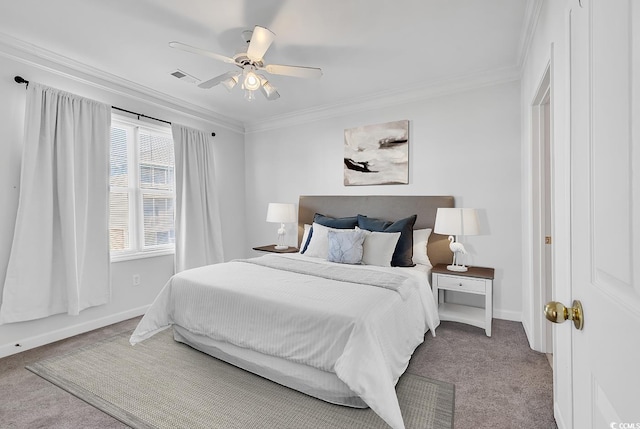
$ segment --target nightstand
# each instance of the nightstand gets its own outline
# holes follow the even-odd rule
[[[278,253],[295,253],[299,252],[299,248],[289,246],[287,249],[275,249],[275,245],[267,245],[265,246],[253,247],[253,250],[265,252]]]
[[[467,272],[455,272],[447,270],[446,264],[437,264],[432,270],[432,287],[435,300],[438,306],[440,319],[444,321],[454,321],[484,328],[487,336],[491,336],[492,312],[492,291],[494,275],[494,268],[469,267]],[[466,305],[447,303],[444,299],[444,293],[440,294],[441,290],[448,290],[485,296],[485,308],[479,308]]]

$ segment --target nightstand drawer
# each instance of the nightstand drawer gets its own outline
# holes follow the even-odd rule
[[[486,289],[486,284],[485,280],[469,278],[470,277],[465,277],[446,275],[435,275],[438,288],[442,289],[455,290],[484,294]]]

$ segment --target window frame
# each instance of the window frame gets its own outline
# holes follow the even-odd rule
[[[109,195],[113,192],[121,192],[127,196],[129,203],[128,212],[129,248],[124,250],[110,250],[110,256],[111,262],[116,262],[175,254],[175,243],[145,246],[144,225],[144,195],[151,195],[160,197],[164,195],[172,197],[174,213],[173,215],[175,231],[175,162],[173,169],[173,191],[142,187],[141,177],[140,136],[141,129],[146,133],[173,139],[170,126],[161,126],[112,113],[111,127],[119,127],[127,130],[127,172],[129,180],[127,186],[116,186],[109,184]],[[152,173],[150,186],[154,186],[153,168]],[[169,176],[169,169],[167,169],[166,175]]]

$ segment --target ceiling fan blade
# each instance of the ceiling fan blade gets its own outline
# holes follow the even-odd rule
[[[212,88],[212,87],[217,85],[227,79],[235,76],[239,73],[237,72],[228,72],[221,75],[215,77],[199,84],[198,87],[203,89],[207,89]]]
[[[303,78],[320,78],[322,75],[322,70],[319,68],[308,67],[298,66],[280,65],[274,64],[268,64],[261,68],[269,73],[278,75],[282,75]]]
[[[188,52],[205,56],[221,61],[228,63],[235,64],[234,59],[223,55],[208,51],[182,43],[176,41],[168,43],[170,47],[182,50]]]
[[[275,34],[266,28],[255,25],[247,51],[247,57],[253,61],[258,62],[262,60],[264,55],[272,43],[275,37]]]

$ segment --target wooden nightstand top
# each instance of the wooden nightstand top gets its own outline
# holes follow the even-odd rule
[[[438,264],[432,268],[432,273],[445,274],[456,276],[469,277],[483,278],[488,279],[494,279],[494,268],[468,266],[468,271],[464,272],[451,271],[447,269],[447,264]]]
[[[295,247],[291,247],[291,246],[286,249],[280,250],[282,249],[275,249],[276,245],[272,244],[273,245],[268,245],[256,247],[253,247],[253,250],[266,252],[279,253],[295,253],[299,252],[299,249]]]

